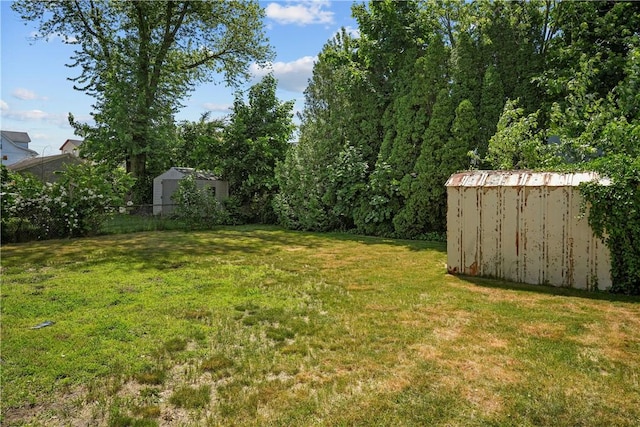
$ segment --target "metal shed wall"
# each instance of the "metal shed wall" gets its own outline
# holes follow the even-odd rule
[[[172,167],[164,173],[153,179],[153,215],[170,215],[175,211],[174,202],[171,197],[178,187],[180,180],[190,173],[197,173],[201,177],[196,179],[196,187],[201,188],[206,186],[215,188],[215,195],[217,200],[221,201],[229,197],[229,186],[227,181],[223,181],[212,177],[209,173],[195,171],[189,168],[180,168]]]
[[[535,284],[546,284],[584,289],[605,289],[611,286],[609,251],[605,244],[593,234],[586,217],[581,217],[580,210],[582,199],[577,187],[580,183],[598,178],[592,173],[577,173],[573,174],[500,171],[471,171],[452,175],[446,183],[448,196],[447,239],[448,272],[499,278],[513,281]]]

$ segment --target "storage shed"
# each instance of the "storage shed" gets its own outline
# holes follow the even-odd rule
[[[73,154],[59,154],[50,156],[27,158],[8,166],[8,169],[12,170],[21,174],[31,174],[44,182],[57,182],[60,176],[58,173],[64,171],[68,165],[74,165],[86,162]]]
[[[453,174],[446,183],[448,198],[447,227],[447,268],[450,273],[500,278],[511,281],[588,289],[605,289],[611,287],[609,250],[603,242],[593,234],[586,217],[580,211],[582,200],[578,187],[579,183],[599,179],[595,173],[563,173],[516,171],[471,171]]]
[[[197,188],[209,187],[215,194],[216,199],[221,201],[229,197],[229,186],[227,181],[220,180],[211,173],[204,171],[199,171],[192,168],[173,167],[162,174],[153,179],[153,215],[169,215],[174,212],[175,203],[171,198],[178,187],[180,180],[189,175],[195,174]]]

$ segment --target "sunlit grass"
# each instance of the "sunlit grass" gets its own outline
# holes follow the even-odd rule
[[[639,299],[447,276],[445,245],[344,235],[289,232],[274,228],[241,227],[190,233],[166,231],[11,245],[2,247],[2,358],[2,425],[49,425],[54,416],[58,425],[232,425],[604,425],[640,425],[640,309]],[[48,319],[54,324],[31,330]]]

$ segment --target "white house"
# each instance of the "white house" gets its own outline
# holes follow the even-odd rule
[[[153,215],[170,215],[174,210],[175,203],[171,198],[178,187],[180,180],[187,176],[195,174],[197,188],[209,187],[217,199],[221,201],[229,197],[229,186],[227,181],[220,180],[211,173],[204,171],[199,171],[192,168],[173,167],[162,174],[153,179]]]
[[[39,155],[36,151],[29,149],[28,145],[32,141],[26,132],[2,131],[0,133],[1,137],[0,142],[0,150],[3,165],[10,165],[25,159],[36,157]]]
[[[79,156],[79,149],[83,142],[82,140],[67,139],[60,148],[60,151],[64,154],[71,154],[77,156]]]

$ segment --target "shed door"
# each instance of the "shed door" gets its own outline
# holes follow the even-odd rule
[[[173,194],[176,190],[178,186],[179,180],[173,179],[166,179],[162,181],[162,215],[171,215],[174,211],[174,206],[175,202],[171,198]]]

